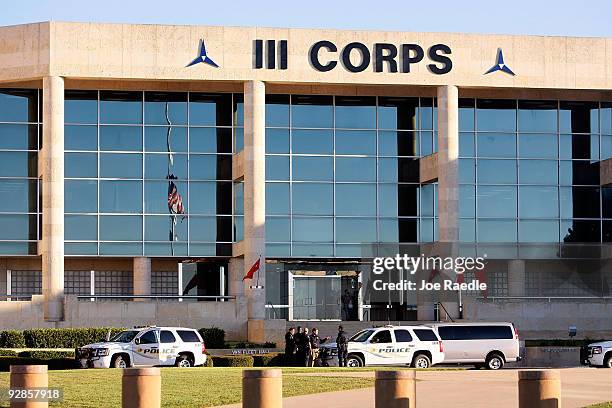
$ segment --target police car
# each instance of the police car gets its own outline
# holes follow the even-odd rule
[[[608,368],[612,368],[612,341],[605,341],[601,342],[589,344],[583,352],[583,364],[594,366],[604,367]]]
[[[191,367],[205,364],[207,357],[205,353],[205,344],[197,331],[191,328],[169,327],[146,327],[122,331],[108,340],[84,346],[76,349],[75,355],[81,366],[85,368],[124,368],[138,366],[166,366]]]
[[[428,368],[443,361],[444,355],[442,342],[433,329],[426,326],[384,326],[382,327],[365,329],[356,333],[348,341],[347,366],[352,367],[358,367],[374,365],[405,365],[417,368]],[[323,347],[328,348],[330,358],[325,362],[330,365],[337,365],[337,346],[334,342]]]

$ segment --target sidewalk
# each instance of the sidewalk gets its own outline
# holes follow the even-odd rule
[[[418,371],[417,376],[417,408],[495,408],[518,407],[517,370],[504,370],[497,372],[481,370],[449,371]],[[573,368],[569,369],[561,369],[562,389],[562,404],[564,408],[577,408],[604,401],[612,401],[612,370],[589,368]],[[307,395],[285,398],[283,408],[303,408],[308,406],[336,408],[374,408],[374,388],[366,388],[354,390]],[[331,373],[323,375],[336,376],[349,375],[349,373]],[[242,404],[233,404],[222,408],[240,408]],[[350,373],[352,376],[366,374],[364,373]],[[374,372],[367,375],[374,376]]]

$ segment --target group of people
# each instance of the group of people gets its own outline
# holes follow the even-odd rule
[[[285,361],[287,366],[294,366],[313,367],[322,363],[319,361],[320,351],[320,345],[331,339],[330,335],[321,339],[317,328],[313,328],[310,335],[308,327],[297,326],[297,332],[295,327],[290,327],[285,336]],[[348,346],[348,340],[342,326],[339,326],[336,341],[338,352],[339,366],[346,366]]]

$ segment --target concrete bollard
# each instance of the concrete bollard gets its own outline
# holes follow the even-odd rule
[[[242,408],[282,408],[282,370],[278,369],[265,369],[261,370],[243,370],[242,391]]]
[[[122,408],[160,408],[161,404],[161,377],[159,368],[151,367],[146,368],[128,368],[123,370],[122,383]]]
[[[519,394],[519,408],[561,408],[561,387],[560,374],[559,370],[531,370],[527,371],[519,371],[519,378],[518,382]]]
[[[409,370],[403,370],[401,371],[377,371],[375,375],[375,408],[416,408],[416,375],[415,371]]]
[[[17,389],[48,388],[48,369],[46,365],[10,365],[10,389]],[[32,401],[24,402],[11,401],[10,408],[48,408],[48,402],[36,402]]]

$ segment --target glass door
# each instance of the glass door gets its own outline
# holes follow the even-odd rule
[[[293,278],[293,320],[341,320],[341,276],[303,276],[295,275]]]

